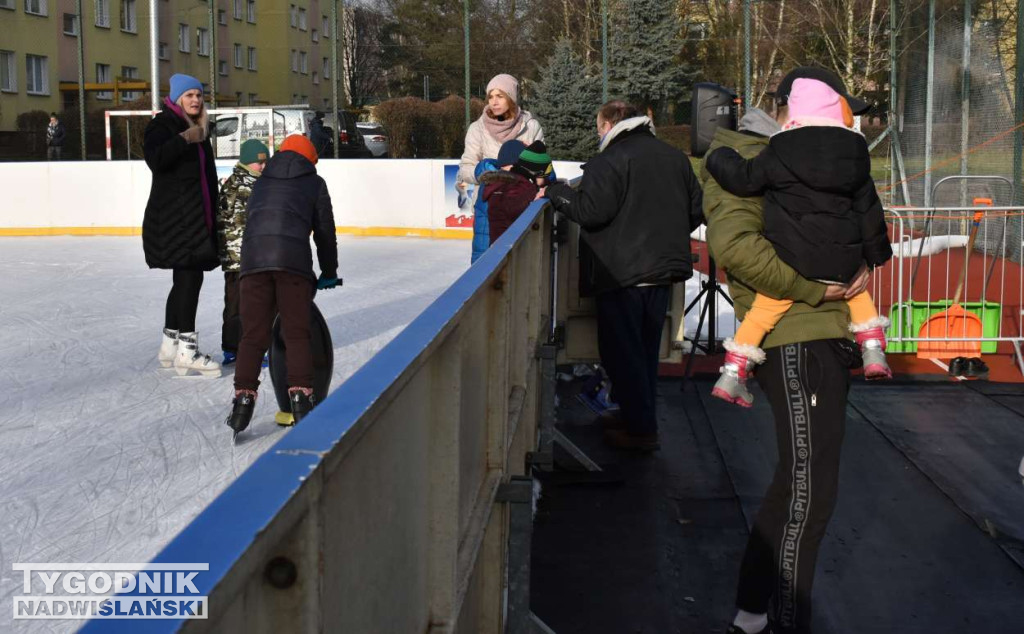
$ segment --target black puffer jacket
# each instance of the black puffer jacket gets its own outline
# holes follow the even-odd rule
[[[180,135],[189,125],[164,105],[164,109],[153,118],[147,126],[144,138],[144,157],[152,173],[152,186],[143,221],[142,236],[146,261],[150,268],[204,270],[212,270],[219,265],[214,232],[208,227],[204,207],[199,152],[205,152],[206,183],[212,205],[216,205],[218,182],[212,147],[208,139],[200,144],[189,144]]]
[[[310,240],[311,232],[317,248],[317,256],[321,272],[327,277],[336,277],[338,268],[336,231],[330,196],[325,182],[311,162],[296,152],[283,151],[271,158],[254,186],[248,202],[247,213],[248,219],[243,237],[240,276],[263,271],[285,271],[305,276],[315,281]]]
[[[845,283],[851,280],[863,263],[878,267],[893,257],[883,210],[870,174],[870,159],[866,142],[860,134],[841,127],[809,126],[784,131],[773,136],[767,148],[753,159],[745,160],[729,147],[716,150],[706,160],[707,170],[724,189],[737,196],[764,195],[765,236],[772,242],[780,258],[808,279]]]
[[[640,284],[666,284],[685,280],[692,276],[690,233],[703,222],[701,189],[687,157],[682,152],[655,138],[645,120],[622,121],[610,134],[615,134],[605,149],[584,166],[584,174],[577,190],[562,184],[547,187],[547,196],[556,209],[582,227],[580,289],[582,295],[591,296]]]

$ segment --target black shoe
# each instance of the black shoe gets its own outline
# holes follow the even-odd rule
[[[968,361],[965,357],[956,357],[949,362],[948,374],[952,377],[958,377],[963,376],[967,368]]]
[[[989,374],[989,369],[988,367],[981,358],[970,358],[966,360],[966,366],[963,372],[964,377],[976,379],[987,379]]]
[[[289,399],[291,407],[291,412],[293,416],[294,424],[298,424],[313,408],[315,404],[315,397],[308,396],[301,390],[289,391]]]
[[[232,412],[226,420],[226,424],[234,430],[235,435],[245,430],[249,425],[254,412],[256,397],[248,393],[244,393],[234,397]]]
[[[726,631],[726,634],[747,634],[744,630],[739,627],[735,625],[730,625]],[[772,631],[770,625],[766,625],[763,629],[755,634],[772,634]]]

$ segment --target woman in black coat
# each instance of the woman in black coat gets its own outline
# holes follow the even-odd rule
[[[205,376],[220,376],[220,365],[199,351],[195,322],[204,271],[211,271],[219,265],[215,236],[214,217],[217,198],[217,177],[212,146],[208,138],[208,119],[203,100],[202,84],[193,77],[178,74],[171,76],[169,96],[164,98],[161,110],[147,126],[144,139],[144,157],[152,173],[152,186],[143,221],[142,234],[146,262],[150,268],[173,270],[173,285],[167,299],[163,339],[158,358],[163,367],[174,367],[180,376],[195,371]]]

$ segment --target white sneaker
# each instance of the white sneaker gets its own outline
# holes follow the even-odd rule
[[[158,360],[161,366],[165,368],[170,368],[174,364],[178,351],[178,331],[165,328],[163,331],[163,337],[160,349],[158,355]]]
[[[184,376],[194,371],[208,378],[221,377],[221,366],[208,355],[201,353],[198,348],[198,338],[196,332],[180,332],[178,336],[178,351],[174,361],[174,368],[179,376]]]

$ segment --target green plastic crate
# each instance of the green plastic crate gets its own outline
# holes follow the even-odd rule
[[[950,298],[931,302],[920,302],[914,301],[902,304],[904,322],[903,337],[919,337],[920,329],[929,317],[947,310],[952,304]],[[962,306],[981,319],[984,337],[998,337],[1001,320],[1001,305],[995,302],[980,302],[963,302]],[[890,341],[887,348],[888,352],[916,353],[918,346],[916,341],[906,342]],[[899,333],[898,326],[898,308],[893,306],[889,315],[891,323],[887,335],[890,340],[895,339]],[[981,350],[982,354],[992,354],[997,352],[998,342],[981,342]]]

